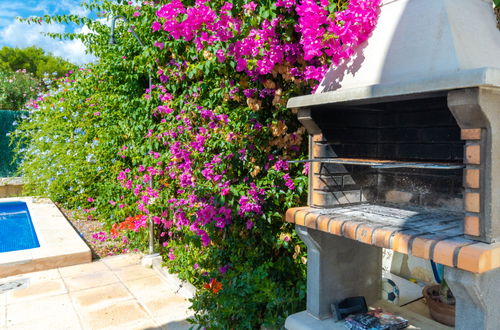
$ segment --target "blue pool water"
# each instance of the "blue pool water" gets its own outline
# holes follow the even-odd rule
[[[0,204],[0,253],[5,252],[28,249],[39,247],[40,245],[34,229],[30,215],[27,206],[25,202],[5,202]]]

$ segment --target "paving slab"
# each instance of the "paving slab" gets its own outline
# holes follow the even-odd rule
[[[70,297],[66,294],[59,295],[46,297],[36,300],[24,301],[17,303],[8,304],[7,307],[6,319],[7,327],[11,327],[15,328],[18,325],[27,325],[31,324],[34,328],[41,328],[40,324],[51,319],[54,327],[63,328],[72,324],[79,324],[78,317],[73,307]]]
[[[120,301],[134,299],[131,293],[120,283],[114,283],[109,285],[72,292],[69,294],[78,310],[105,307]]]
[[[138,279],[154,276],[157,276],[156,272],[151,268],[147,268],[140,264],[135,264],[131,266],[122,267],[114,269],[114,273],[118,276],[120,280],[125,281],[132,281]]]
[[[95,262],[61,268],[18,275],[0,279],[0,283],[13,283],[12,288],[0,292],[0,329],[71,329],[85,330],[96,329],[155,329],[186,330],[193,326],[186,321],[192,314],[187,300],[170,289],[171,285],[154,270],[141,266],[141,254],[131,254],[105,258]],[[16,287],[15,283],[23,283]]]
[[[87,289],[107,285],[113,283],[119,282],[118,277],[110,270],[104,270],[106,271],[90,272],[83,275],[74,276],[70,277],[63,277],[65,283],[69,292],[74,291]]]

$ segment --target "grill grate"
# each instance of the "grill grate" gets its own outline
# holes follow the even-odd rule
[[[328,159],[315,159],[299,160],[289,161],[289,163],[310,163],[315,162],[332,164],[353,165],[358,165],[369,166],[373,168],[408,168],[431,169],[441,170],[454,169],[460,169],[464,168],[464,164],[446,163],[416,162],[407,162],[387,160],[366,159],[344,158],[330,158]]]

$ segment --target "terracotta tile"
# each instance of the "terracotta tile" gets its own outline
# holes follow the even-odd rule
[[[500,244],[492,244],[478,243],[471,245],[462,247],[458,255],[458,261],[457,266],[458,268],[477,273],[481,273],[500,267]]]
[[[323,134],[316,134],[312,136],[312,140],[315,142],[324,142],[325,140]]]
[[[335,235],[342,236],[342,231],[343,223],[346,221],[339,219],[331,219],[330,223],[329,224],[329,231],[330,233]]]
[[[398,232],[393,236],[392,243],[392,250],[405,254],[409,254],[409,243],[411,236],[412,235],[402,232]]]
[[[356,239],[356,230],[360,224],[361,223],[350,221],[346,221],[343,226],[343,231],[342,233],[344,237],[354,240]]]
[[[474,189],[480,188],[480,170],[478,169],[467,169],[465,170],[464,181],[464,186],[467,188],[476,188]]]
[[[481,211],[480,204],[480,194],[478,193],[466,192],[464,198],[465,210],[469,212],[474,212],[478,213]]]
[[[308,212],[301,210],[297,210],[294,215],[294,223],[298,225],[304,226],[305,222],[305,216],[306,216]]]
[[[296,210],[296,208],[290,208],[289,210],[288,208],[285,214],[285,221],[291,223],[295,223],[294,217]]]
[[[369,244],[371,245],[372,243],[373,228],[369,226],[365,225],[359,225],[361,226],[357,229],[356,240],[357,240],[364,243]]]
[[[327,189],[328,187],[328,185],[325,179],[318,175],[313,175],[312,178],[312,185],[313,189]]]
[[[440,241],[434,245],[433,256],[433,260],[437,263],[439,263],[447,266],[454,267],[454,257],[456,249],[468,244],[470,244],[471,241],[463,239],[448,239]]]
[[[320,215],[318,219],[317,220],[317,229],[324,232],[328,232],[328,228],[330,220],[330,217],[324,215]]]
[[[396,203],[407,203],[414,197],[414,193],[400,191],[394,190],[390,190],[385,193],[385,199],[387,202]]]
[[[464,221],[464,233],[468,235],[475,236],[480,236],[480,218],[477,216],[465,216]]]
[[[395,229],[389,228],[380,228],[375,230],[373,236],[372,241],[373,239],[373,244],[379,247],[387,248],[391,249],[391,241],[390,243],[392,233],[396,230]]]
[[[327,201],[327,193],[323,192],[322,193],[315,191],[314,190],[311,194],[311,199],[312,205],[321,207],[323,206],[327,206],[328,202]]]
[[[411,253],[413,256],[425,259],[430,259],[430,250],[432,245],[435,241],[435,239],[431,238],[433,236],[427,235],[425,236],[420,236],[414,239],[412,245],[411,249]]]
[[[312,156],[313,158],[317,158],[336,157],[337,156],[330,145],[325,143],[313,143],[311,153],[312,151]]]
[[[480,153],[481,149],[479,144],[472,144],[470,145],[466,145],[465,150],[465,160],[467,164],[474,164],[479,165],[481,161]]]
[[[309,167],[313,174],[320,174],[321,172],[321,164],[319,163],[310,163]]]
[[[464,140],[480,140],[481,138],[481,129],[479,128],[475,129],[461,129],[461,139]]]
[[[317,213],[307,213],[306,217],[305,215],[304,225],[309,228],[316,229],[317,227],[317,219],[319,216],[319,214]]]

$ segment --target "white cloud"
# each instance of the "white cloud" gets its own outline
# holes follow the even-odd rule
[[[66,32],[66,26],[62,24],[45,24],[41,25],[35,24],[28,24],[17,21],[15,21],[0,30],[0,43],[14,47],[18,47],[22,48],[34,45],[39,47],[52,54],[64,58],[73,63],[78,64],[84,64],[96,60],[91,54],[85,54],[85,47],[80,40],[59,40],[48,37],[43,33],[62,33]],[[85,32],[89,29],[80,29],[79,31]]]
[[[90,11],[80,6],[80,0],[25,0],[21,1],[17,0],[0,0],[1,5],[0,12],[0,47],[4,45],[23,48],[34,45],[39,47],[52,54],[66,59],[76,64],[83,64],[96,60],[93,56],[85,53],[86,48],[80,40],[57,40],[44,35],[44,33],[62,33],[66,32],[89,33],[89,29],[86,27],[74,29],[63,24],[45,24],[43,25],[22,23],[14,19],[17,16],[26,17],[30,15],[38,15],[67,13],[82,16],[88,16]]]

